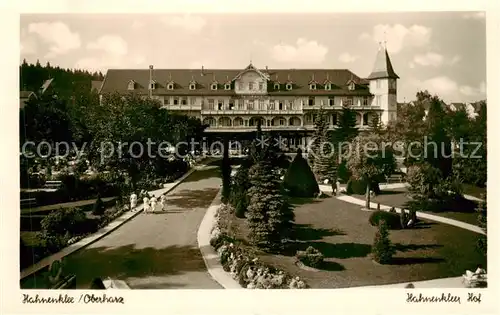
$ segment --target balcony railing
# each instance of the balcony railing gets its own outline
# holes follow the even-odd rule
[[[201,105],[165,105],[162,107],[168,110],[201,110]]]
[[[248,126],[242,125],[240,126],[211,126],[204,130],[211,132],[222,132],[241,131],[239,132],[248,131],[255,131],[257,126]],[[292,131],[311,131],[315,130],[315,125],[305,125],[303,126],[263,126],[261,127],[263,131],[275,130]],[[367,125],[357,125],[356,127],[360,130],[365,130],[371,128]],[[331,130],[335,129],[339,126],[334,126],[330,125],[329,128]]]

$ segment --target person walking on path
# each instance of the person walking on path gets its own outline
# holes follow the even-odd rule
[[[133,210],[134,210],[134,209],[137,205],[137,195],[134,193],[132,193],[130,197],[130,209]]]
[[[157,205],[157,201],[156,197],[153,196],[151,199],[150,204],[151,202],[151,212],[155,212],[156,210]]]
[[[143,210],[144,208],[144,213],[148,213],[150,212],[150,208],[149,199],[148,197],[144,197],[143,200],[144,206]]]
[[[161,211],[166,211],[167,205],[166,203],[167,199],[165,195],[161,195],[160,200],[160,205]]]

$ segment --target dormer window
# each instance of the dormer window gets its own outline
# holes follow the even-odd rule
[[[291,89],[292,91],[292,83],[287,83],[286,85],[286,89],[290,91]]]
[[[226,91],[227,90],[231,90],[231,84],[230,83],[226,83],[224,87]]]
[[[279,90],[280,88],[280,84],[279,83],[275,83],[274,86],[274,90]]]
[[[313,83],[309,85],[310,90],[316,90],[316,85],[317,84]]]
[[[211,90],[217,90],[217,83],[212,83],[211,86]]]
[[[348,89],[352,91],[355,90],[355,83],[353,82],[351,82],[348,87]]]
[[[174,88],[174,84],[175,83],[171,82],[167,84],[167,89],[169,90],[173,90]]]
[[[329,83],[325,84],[325,90],[329,90],[327,91],[331,90],[331,85],[332,84]]]
[[[149,89],[152,90],[154,90],[156,86],[156,82],[154,81],[150,81],[149,85]]]
[[[196,88],[196,83],[190,83],[189,86],[190,91],[191,90],[195,90]]]
[[[131,81],[129,81],[127,89],[130,90],[134,90],[135,88],[135,83],[132,79]]]

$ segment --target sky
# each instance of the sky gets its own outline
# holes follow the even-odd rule
[[[111,68],[148,68],[150,64],[157,68],[221,68],[244,69],[251,61],[257,68],[308,68],[349,69],[361,77],[367,77],[372,70],[377,50],[382,46],[386,46],[391,58],[394,69],[400,78],[398,85],[398,102],[414,100],[417,91],[426,90],[448,102],[470,102],[486,98],[486,25],[484,12],[388,12],[379,13],[231,14],[39,14],[34,15],[22,14],[20,20],[20,61],[25,59],[30,63],[35,63],[37,59],[44,65],[47,61],[53,66],[105,71]]]

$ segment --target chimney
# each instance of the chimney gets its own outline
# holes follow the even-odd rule
[[[201,76],[204,76],[204,67],[202,64],[201,71]]]
[[[153,80],[153,65],[150,65],[149,68],[149,80],[148,84],[149,96],[151,99],[152,95],[151,83]]]

